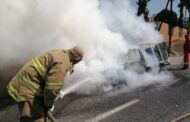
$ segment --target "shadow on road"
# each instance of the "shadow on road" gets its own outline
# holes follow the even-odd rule
[[[4,97],[0,98],[0,111],[4,110],[5,109],[10,106],[17,104],[16,103],[12,98],[8,97]]]

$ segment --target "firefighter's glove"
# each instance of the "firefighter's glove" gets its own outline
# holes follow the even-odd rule
[[[49,111],[53,112],[55,107],[53,106],[55,105],[53,105],[49,107],[45,107],[45,111],[48,112]]]
[[[50,110],[52,112],[53,112],[55,108],[54,105],[53,105]]]
[[[50,107],[46,107],[44,108],[45,112],[47,112],[51,110],[52,106],[48,106]]]

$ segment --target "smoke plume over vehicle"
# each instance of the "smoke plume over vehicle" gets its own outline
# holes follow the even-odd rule
[[[171,76],[169,75],[145,73],[139,75],[134,72],[123,70],[123,62],[121,55],[126,54],[129,49],[133,47],[138,48],[138,44],[147,43],[155,43],[159,42],[163,39],[155,29],[154,25],[149,23],[145,23],[142,17],[137,17],[135,9],[131,7],[129,0],[53,0],[7,0],[0,0],[0,13],[1,17],[0,22],[0,42],[1,40],[0,51],[1,61],[0,68],[6,83],[8,82],[13,74],[17,72],[19,68],[12,69],[12,66],[17,65],[22,65],[32,57],[47,50],[56,48],[63,49],[69,49],[76,45],[77,45],[83,48],[85,52],[85,56],[83,61],[76,65],[74,74],[68,77],[67,77],[65,85],[66,89],[73,85],[72,83],[83,82],[70,90],[66,93],[73,92],[77,92],[86,94],[90,94],[98,91],[101,92],[112,90],[112,81],[124,80],[129,88],[133,88],[148,85],[154,83],[162,83],[159,81],[170,81]],[[10,70],[4,71],[9,68],[13,72],[11,76],[9,74]],[[158,78],[153,76],[158,75]]]

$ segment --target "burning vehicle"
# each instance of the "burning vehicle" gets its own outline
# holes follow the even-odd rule
[[[167,49],[166,48],[165,43],[149,43],[147,44],[142,44],[138,46],[141,48],[135,49],[130,49],[128,53],[126,55],[126,61],[124,65],[124,68],[127,69],[139,72],[147,71],[151,71],[155,69],[158,71],[160,71],[164,70],[164,66],[169,65],[170,63],[170,59],[168,55]]]
[[[165,43],[149,43],[147,44],[143,44],[139,45],[139,48],[130,49],[127,54],[126,54],[122,56],[124,59],[125,60],[123,66],[124,64],[124,70],[120,69],[116,69],[112,70],[113,69],[106,70],[103,72],[102,73],[111,84],[114,88],[120,88],[120,86],[125,85],[127,85],[127,82],[125,82],[125,70],[129,70],[140,74],[146,72],[158,72],[163,71],[165,66],[170,64],[170,59],[166,48]],[[106,84],[105,85],[106,87]]]

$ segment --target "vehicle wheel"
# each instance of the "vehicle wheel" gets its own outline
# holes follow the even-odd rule
[[[160,64],[159,67],[160,68],[159,71],[160,72],[164,71],[164,64]]]
[[[145,70],[146,72],[150,72],[152,70],[151,67],[146,67]]]

